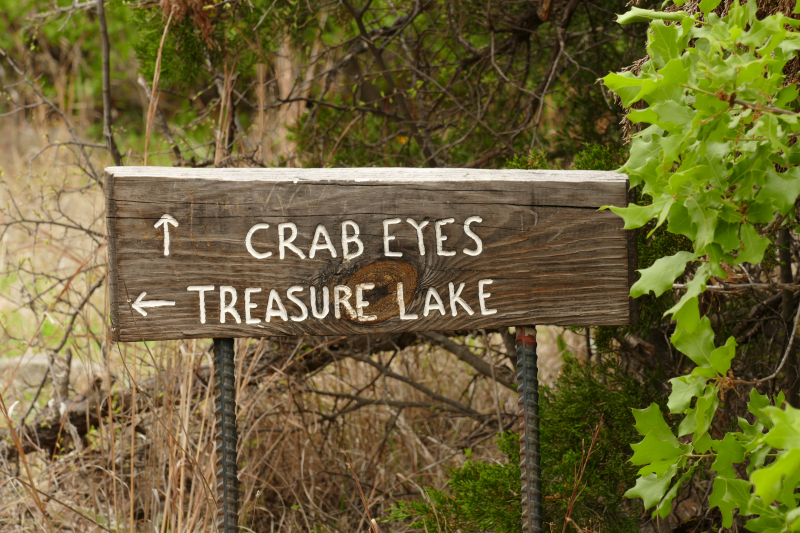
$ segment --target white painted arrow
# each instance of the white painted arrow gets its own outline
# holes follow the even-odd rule
[[[154,226],[156,228],[163,225],[164,231],[164,255],[167,256],[169,255],[169,246],[170,242],[169,235],[169,225],[171,224],[176,227],[180,224],[169,214],[164,214],[159,221],[156,222]]]
[[[144,297],[146,296],[147,292],[142,292],[138,297],[135,302],[130,305],[143,316],[147,316],[148,313],[143,308],[149,308],[165,306],[175,306],[176,301],[156,300],[144,301]]]

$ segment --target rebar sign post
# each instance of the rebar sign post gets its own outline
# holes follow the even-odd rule
[[[541,478],[539,432],[539,415],[538,372],[536,346],[536,331],[534,326],[516,326],[516,345],[518,380],[520,432],[520,450],[523,533],[543,533]]]
[[[234,353],[234,338],[214,338],[214,363],[216,394],[215,407],[217,430],[217,460],[218,500],[217,504],[219,521],[218,527],[219,533],[238,533],[239,489],[237,458],[237,450],[238,438],[236,424],[236,403]]]

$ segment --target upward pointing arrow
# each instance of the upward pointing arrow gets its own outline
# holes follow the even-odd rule
[[[169,214],[164,214],[159,221],[156,222],[154,226],[156,228],[163,225],[164,231],[164,255],[167,256],[169,255],[169,246],[170,242],[169,235],[169,228],[168,230],[170,224],[176,227],[180,224]]]

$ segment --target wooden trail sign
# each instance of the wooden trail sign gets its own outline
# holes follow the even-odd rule
[[[202,169],[143,167],[110,167],[105,178],[112,334],[116,341],[309,334],[336,335],[382,332],[487,328],[519,324],[624,325],[636,314],[628,293],[636,263],[636,243],[617,215],[597,209],[604,205],[627,205],[628,177],[611,172],[376,168],[346,169]]]

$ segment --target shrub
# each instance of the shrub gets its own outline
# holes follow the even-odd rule
[[[581,492],[574,505],[571,516],[578,523],[601,520],[605,532],[636,532],[641,505],[624,499],[623,494],[635,479],[637,468],[627,462],[630,452],[628,444],[636,435],[631,409],[661,401],[658,387],[659,379],[653,378],[643,384],[629,376],[612,361],[606,360],[598,365],[588,364],[568,355],[561,374],[552,387],[541,386],[540,407],[544,510],[545,522],[563,524],[574,481],[574,472],[584,446],[588,447],[593,429],[603,420],[595,450],[587,465]],[[498,435],[496,444],[505,457],[505,462],[473,460],[468,449],[465,464],[451,471],[447,491],[426,487],[420,500],[401,502],[393,507],[386,521],[411,521],[411,526],[421,531],[477,533],[489,530],[498,533],[518,533],[522,531],[520,495],[519,436],[513,432]]]

